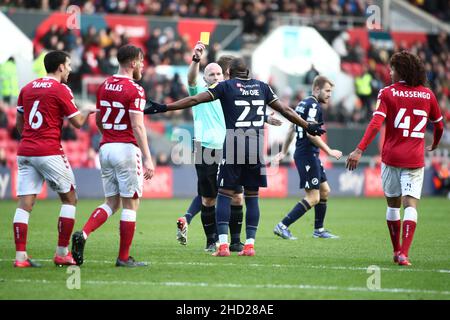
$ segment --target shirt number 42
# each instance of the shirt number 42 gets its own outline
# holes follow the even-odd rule
[[[403,137],[419,138],[423,139],[425,135],[422,131],[425,126],[427,122],[427,112],[423,110],[413,109],[413,114],[422,117],[420,121],[413,129],[410,133],[411,120],[411,116],[405,116],[407,108],[400,108],[400,109],[395,119],[394,124],[395,128],[403,129]]]

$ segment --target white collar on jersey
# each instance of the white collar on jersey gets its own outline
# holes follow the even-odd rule
[[[45,76],[41,78],[44,79],[51,79],[57,81],[59,81],[57,79],[51,76]]]
[[[251,80],[251,78],[243,78],[237,77],[234,79],[245,80]]]
[[[117,77],[122,78],[133,79],[131,77],[124,75],[114,74],[113,77]]]

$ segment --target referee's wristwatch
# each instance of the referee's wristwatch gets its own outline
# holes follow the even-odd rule
[[[198,63],[199,63],[201,59],[200,58],[196,58],[195,54],[194,56],[193,54],[192,60],[193,62]]]

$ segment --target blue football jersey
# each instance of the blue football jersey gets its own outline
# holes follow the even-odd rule
[[[245,154],[246,164],[249,156],[253,156],[257,153],[260,155],[262,148],[264,120],[267,105],[278,99],[277,95],[273,91],[268,84],[258,80],[252,79],[233,78],[229,80],[224,81],[211,85],[208,89],[208,91],[214,99],[220,99],[224,115],[227,132],[226,139],[224,145],[224,152],[227,151],[226,146],[230,146],[231,140],[234,141],[235,152],[241,157]],[[241,135],[246,139],[238,139]],[[245,145],[242,144],[245,140]]]
[[[309,96],[300,102],[295,109],[298,115],[306,121],[311,122],[315,121],[319,123],[323,121],[321,104],[318,101],[314,96]],[[307,136],[306,132],[303,128],[296,125],[295,127],[297,136],[296,143],[296,153],[302,155],[307,155],[313,153],[319,153],[319,148],[312,143]]]

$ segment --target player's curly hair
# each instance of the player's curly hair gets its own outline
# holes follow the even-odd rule
[[[409,52],[405,51],[401,51],[396,53],[391,57],[390,62],[391,67],[393,67],[400,77],[401,79],[405,81],[407,85],[415,87],[421,85],[425,85],[427,82],[426,72],[424,64],[419,57]]]

